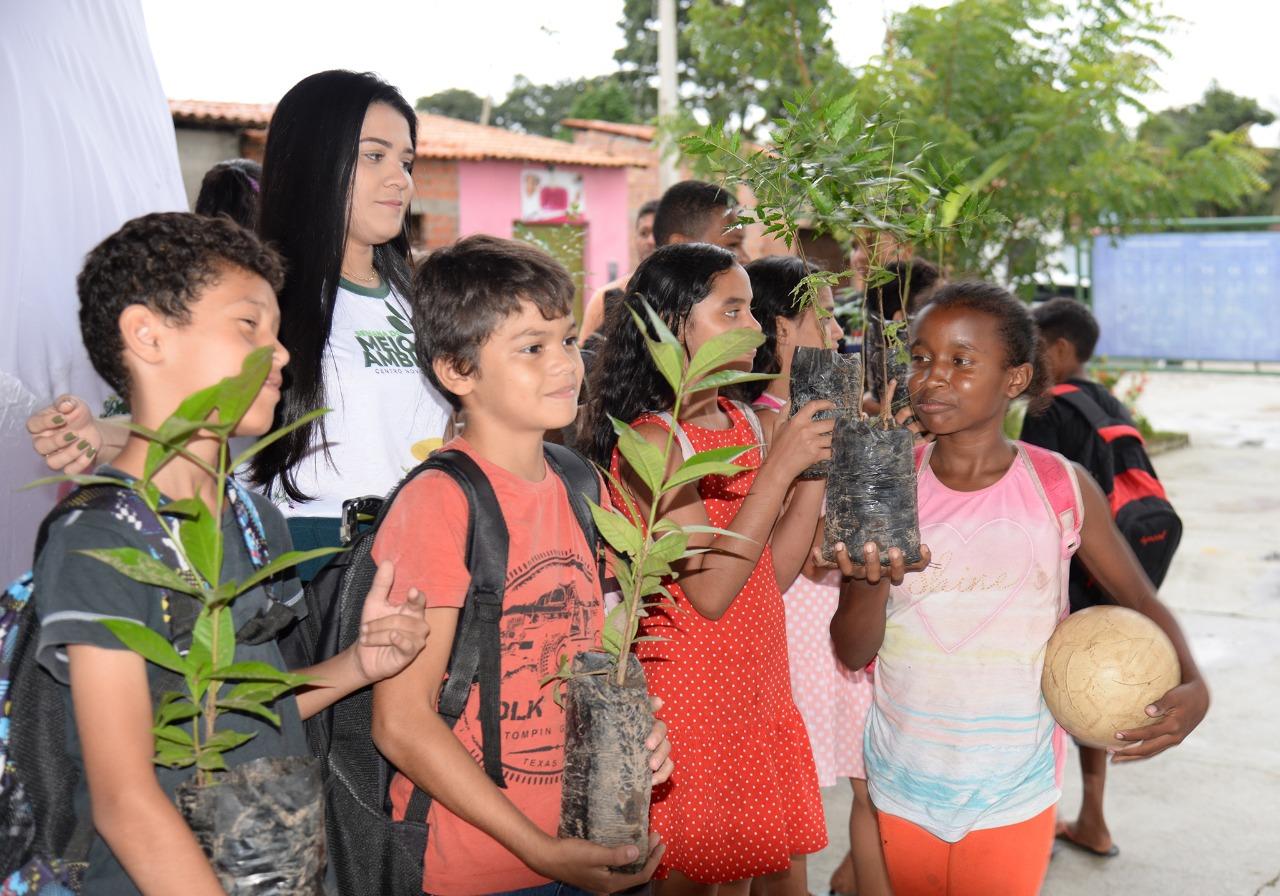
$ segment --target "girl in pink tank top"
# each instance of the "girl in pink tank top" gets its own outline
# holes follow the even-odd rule
[[[1054,773],[1054,727],[1039,688],[1045,645],[1065,610],[1065,560],[1075,548],[1100,583],[1119,603],[1149,615],[1171,637],[1182,665],[1183,682],[1148,708],[1149,726],[1116,733],[1116,762],[1156,755],[1186,737],[1208,711],[1208,692],[1174,618],[1161,603],[1113,522],[1106,498],[1084,470],[1067,466],[1061,472],[1078,486],[1078,498],[1066,521],[1054,515],[1036,464],[1067,461],[1042,454],[1034,464],[1027,446],[1007,441],[1001,428],[1009,401],[1025,393],[1032,398],[1032,413],[1043,401],[1049,380],[1030,316],[1022,303],[1000,287],[974,282],[945,286],[911,326],[913,412],[937,440],[920,458],[918,500],[924,558],[909,568],[895,548],[889,568],[881,568],[874,544],[836,553],[846,580],[831,628],[838,654],[853,668],[877,657],[875,699],[868,722],[866,760],[871,796],[881,817],[881,833],[890,880],[896,895],[999,893],[1020,896],[1038,893],[1049,859],[1058,791]]]
[[[630,422],[641,436],[662,451],[673,431],[681,449],[668,459],[668,476],[691,453],[716,447],[754,446],[736,461],[742,473],[702,478],[664,498],[661,516],[684,525],[716,526],[736,534],[696,535],[689,544],[708,551],[675,564],[678,576],[666,582],[678,610],[654,609],[643,622],[642,633],[662,639],[637,644],[651,692],[662,697],[677,770],[654,794],[650,822],[668,848],[657,873],[659,891],[715,894],[717,887],[767,876],[771,890],[794,896],[806,893],[801,857],[826,845],[824,818],[810,743],[790,691],[784,612],[779,584],[793,581],[808,554],[824,492],[822,481],[795,482],[797,475],[817,458],[830,457],[831,421],[813,421],[814,412],[832,405],[816,401],[774,428],[766,450],[754,411],[707,388],[684,399],[678,422],[670,417],[675,397],[649,356],[645,336],[627,313],[612,317],[579,444],[633,495],[646,515],[648,493],[617,451],[611,417]],[[715,335],[738,328],[760,329],[751,312],[751,283],[730,252],[707,244],[661,247],[636,269],[625,303],[644,320],[646,302],[681,341],[690,357]],[[749,353],[725,365],[728,369],[750,370]],[[627,506],[615,492],[615,506]]]

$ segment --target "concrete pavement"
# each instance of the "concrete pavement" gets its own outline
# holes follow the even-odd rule
[[[1203,724],[1185,743],[1151,761],[1109,769],[1106,813],[1120,856],[1103,861],[1069,849],[1058,849],[1043,890],[1045,896],[1204,894],[1215,896],[1280,896],[1280,505],[1280,377],[1153,372],[1139,406],[1157,429],[1189,432],[1192,446],[1157,457],[1154,464],[1186,526],[1183,541],[1161,593],[1177,614],[1211,689],[1212,707]],[[830,874],[846,849],[850,790],[847,783],[824,791],[831,846],[810,859],[809,892],[825,894]],[[1079,767],[1073,753],[1068,762],[1062,811],[1072,818],[1079,804]]]

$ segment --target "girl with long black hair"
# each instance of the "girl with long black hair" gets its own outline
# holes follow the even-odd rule
[[[630,422],[641,436],[662,451],[673,429],[683,448],[667,461],[670,475],[691,452],[718,447],[752,445],[738,462],[744,470],[730,477],[708,476],[664,496],[658,514],[682,525],[716,525],[743,537],[694,535],[689,546],[709,549],[675,565],[679,578],[664,581],[681,612],[656,607],[642,622],[643,633],[658,638],[636,644],[653,694],[662,695],[671,744],[680,750],[680,762],[670,780],[655,791],[650,823],[668,847],[658,874],[658,894],[715,893],[718,884],[743,893],[750,878],[766,877],[773,892],[789,896],[805,893],[802,857],[825,846],[826,837],[815,769],[804,724],[791,698],[783,607],[778,581],[794,579],[809,552],[824,490],[822,481],[794,482],[808,465],[830,457],[832,421],[813,420],[815,412],[833,407],[830,402],[813,402],[774,428],[766,450],[752,409],[708,389],[689,397],[673,420],[674,395],[649,355],[645,338],[630,314],[618,313],[606,320],[607,334],[580,444],[637,498],[642,514],[648,514],[648,493],[618,452],[610,416]],[[683,344],[690,357],[717,334],[740,328],[760,328],[751,312],[751,284],[731,253],[704,243],[661,247],[637,267],[623,301],[644,320],[646,301]],[[727,363],[727,368],[750,369],[750,353]],[[614,507],[627,506],[615,490]]]
[[[448,405],[424,380],[416,363],[406,303],[410,274],[406,214],[412,197],[417,117],[397,90],[371,74],[334,70],[311,75],[294,86],[279,102],[270,124],[263,166],[260,235],[278,248],[287,260],[286,280],[279,296],[282,315],[281,341],[291,353],[283,397],[277,409],[277,426],[289,424],[317,407],[332,407],[331,414],[302,426],[255,456],[252,478],[283,506],[298,549],[336,544],[343,500],[369,494],[382,494],[440,442],[448,415]]]

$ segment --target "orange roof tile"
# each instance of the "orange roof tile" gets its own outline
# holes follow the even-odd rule
[[[569,128],[580,130],[589,130],[627,137],[647,142],[652,141],[656,134],[656,129],[653,125],[620,123],[608,121],[570,118],[562,120],[561,124]]]
[[[169,105],[174,121],[232,125],[236,126],[265,128],[269,122],[275,104],[260,104],[191,100],[179,100],[169,99]]]
[[[597,148],[578,145],[555,139],[519,133],[438,115],[419,113],[417,156],[423,158],[476,160],[489,159],[528,161],[552,164],[603,167],[649,167],[652,161],[642,158],[611,154]],[[170,99],[169,104],[175,122],[218,124],[260,130],[268,125],[275,105]]]
[[[599,149],[545,137],[525,134],[432,114],[418,113],[419,123],[417,153],[419,157],[445,159],[501,159],[534,161],[549,164],[573,164],[601,167],[650,167],[651,161],[642,158],[610,154]]]

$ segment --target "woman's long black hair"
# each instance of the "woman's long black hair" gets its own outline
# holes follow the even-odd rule
[[[730,269],[736,262],[733,253],[711,244],[673,244],[661,247],[641,263],[628,283],[624,303],[606,322],[606,340],[596,363],[592,391],[579,433],[578,448],[603,467],[608,467],[617,440],[609,416],[629,423],[645,413],[672,409],[675,394],[653,363],[644,337],[658,338],[644,310],[645,301],[676,336],[682,339],[685,323],[695,304],[709,295],[714,277]],[[627,309],[635,310],[646,323],[646,332],[642,332]]]
[[[259,232],[286,260],[286,280],[279,297],[282,320],[279,339],[290,353],[282,398],[276,409],[275,426],[286,425],[325,403],[323,356],[330,335],[350,213],[351,192],[363,119],[371,103],[384,103],[402,114],[409,125],[411,144],[416,146],[417,119],[413,110],[397,90],[373,74],[334,70],[308,76],[289,90],[277,106],[270,123],[264,155]],[[311,498],[300,490],[292,470],[324,436],[323,417],[297,429],[256,455],[252,462],[252,478],[261,486],[275,488],[277,482],[290,499],[303,502]],[[409,242],[407,220],[399,236],[374,248],[374,268],[402,296],[410,294]]]
[[[820,268],[795,256],[778,255],[764,257],[750,262],[745,269],[750,279],[752,288],[752,313],[761,326],[766,341],[757,349],[752,368],[753,372],[775,374],[781,372],[781,361],[777,344],[777,318],[781,317],[791,321],[797,320],[804,310],[795,292],[802,280]],[[770,380],[746,382],[735,387],[735,396],[749,403],[765,392]]]

